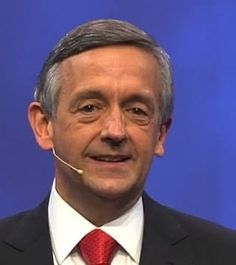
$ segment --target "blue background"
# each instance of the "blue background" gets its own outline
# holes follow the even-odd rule
[[[99,18],[116,18],[130,21],[150,33],[168,52],[172,59],[176,92],[176,100],[173,126],[170,132],[164,158],[155,160],[146,187],[147,191],[160,202],[183,211],[217,222],[229,227],[236,228],[236,160],[236,121],[236,65],[236,2],[232,0],[117,0],[67,0],[42,0],[38,1],[26,0],[2,0],[0,11],[0,163],[0,213],[1,217],[35,206],[49,191],[53,176],[53,160],[50,153],[41,151],[36,144],[27,121],[27,107],[32,98],[37,75],[46,56],[54,45],[68,30],[88,20]]]

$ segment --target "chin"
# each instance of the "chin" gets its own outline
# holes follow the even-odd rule
[[[98,196],[101,198],[112,200],[126,199],[124,200],[126,200],[133,197],[138,193],[135,189],[133,185],[132,186],[126,185],[122,187],[122,185],[117,184],[115,185],[108,185],[100,187],[97,187],[95,193],[96,191],[97,196]]]

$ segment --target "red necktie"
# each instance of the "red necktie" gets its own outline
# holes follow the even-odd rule
[[[77,246],[77,249],[80,251],[81,255],[85,261],[88,265],[110,265],[110,264],[115,253],[118,247],[118,243],[110,236],[106,233],[100,229],[94,229],[83,238],[82,239]]]

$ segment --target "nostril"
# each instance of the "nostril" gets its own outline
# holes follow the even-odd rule
[[[108,146],[115,147],[120,147],[125,141],[125,137],[123,138],[118,138],[110,137],[106,137],[108,138],[104,138],[103,141],[107,143],[108,144],[110,145]]]

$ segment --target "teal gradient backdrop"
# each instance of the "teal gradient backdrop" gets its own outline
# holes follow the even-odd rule
[[[0,213],[1,217],[35,206],[49,192],[53,177],[53,160],[50,153],[44,152],[37,147],[27,121],[27,107],[32,98],[36,77],[47,54],[57,41],[61,37],[70,29],[88,20],[100,18],[114,18],[128,20],[150,33],[168,52],[172,59],[176,92],[176,100],[173,126],[170,132],[164,158],[155,160],[145,189],[156,199],[162,203],[178,209],[219,223],[229,227],[236,228],[236,90],[236,15],[236,2],[232,0],[159,0],[71,0],[67,1],[57,0],[42,0],[38,1],[24,0],[2,0],[0,11],[0,163]]]

